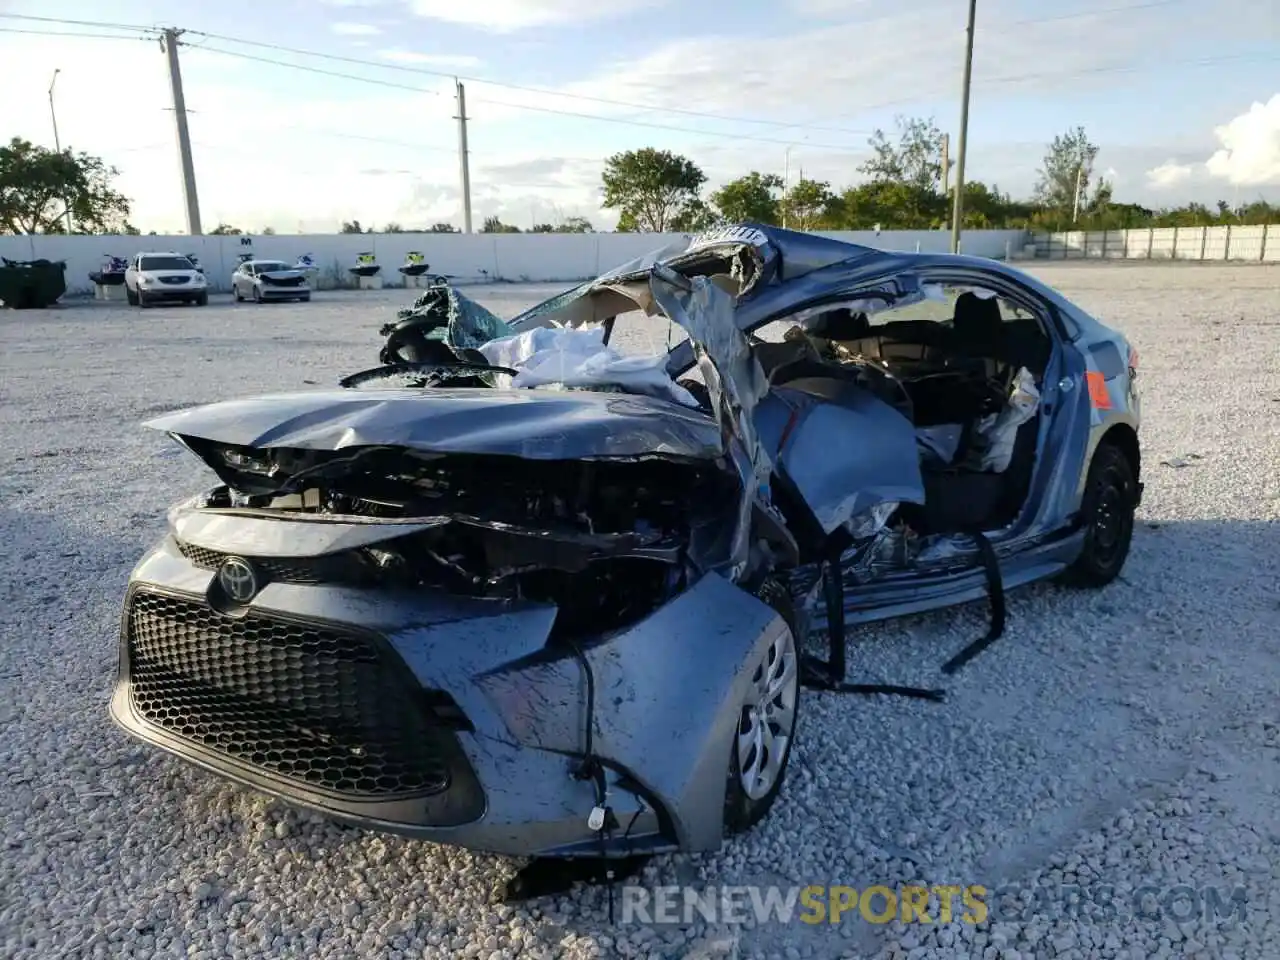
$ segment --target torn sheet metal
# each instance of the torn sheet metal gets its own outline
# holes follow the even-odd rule
[[[923,503],[925,495],[912,424],[901,414],[866,390],[850,384],[835,397],[820,398],[796,389],[776,388],[758,405],[755,420],[763,446],[773,459],[781,463],[827,534],[859,517],[858,530],[867,528],[865,514],[886,504]],[[872,534],[882,524],[869,524]]]
[[[722,429],[737,441],[742,457],[734,457],[743,481],[743,497],[732,556],[736,565],[746,564],[752,505],[757,500],[767,506],[772,464],[760,443],[753,421],[754,408],[768,392],[768,381],[753,352],[747,337],[734,323],[734,298],[705,277],[686,278],[661,265],[655,267],[649,281],[653,297],[668,318],[687,331],[716,415]]]
[[[143,424],[150,429],[241,447],[331,450],[370,446],[399,446],[424,452],[505,455],[545,460],[660,455],[712,460],[724,452],[720,427],[706,414],[646,396],[585,391],[438,389],[362,390],[343,389],[302,392],[220,402],[165,414]]]
[[[1040,395],[1033,374],[1025,368],[1020,368],[1013,382],[1009,398],[1003,409],[980,419],[975,426],[975,450],[979,451],[977,465],[980,470],[1001,473],[1008,468],[1012,455],[1018,428],[1033,417],[1039,404]]]
[[[604,328],[592,327],[583,329],[538,327],[484,344],[478,349],[490,363],[519,371],[516,377],[505,377],[513,388],[530,388],[542,386],[589,389],[614,387],[630,394],[638,394],[665,399],[690,407],[698,407],[698,402],[689,391],[675,383],[665,370],[666,355],[649,357],[627,356],[604,344]]]
[[[453,349],[476,349],[493,339],[509,336],[513,331],[507,323],[487,309],[459,292],[445,281],[433,285],[418,297],[410,307],[397,311],[397,321],[382,327],[381,334],[386,336],[395,332],[412,329],[419,335],[427,339],[441,340]]]

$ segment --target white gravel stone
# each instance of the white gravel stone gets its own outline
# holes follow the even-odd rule
[[[953,679],[946,705],[806,693],[790,777],[771,819],[714,855],[658,859],[643,874],[644,884],[984,884],[991,892],[1011,884],[1028,894],[1012,917],[892,930],[848,915],[835,925],[761,923],[735,931],[703,923],[676,934],[608,925],[603,890],[513,908],[487,904],[487,893],[520,865],[508,859],[349,830],[269,802],[134,743],[109,725],[104,704],[114,676],[119,609],[129,568],[161,530],[166,506],[211,482],[202,466],[167,439],[137,427],[148,415],[199,402],[326,383],[376,361],[379,327],[410,292],[319,294],[311,304],[136,310],[83,304],[0,317],[0,775],[5,854],[0,860],[0,956],[31,960],[53,957],[554,957],[715,955],[726,944],[741,957],[1269,957],[1280,942],[1280,732],[1277,718],[1280,552],[1280,268],[1224,265],[1039,264],[1033,271],[1130,336],[1141,354],[1145,499],[1124,580],[1096,593],[1044,584],[1010,593],[1007,635]],[[985,606],[979,604],[853,631],[850,677],[939,684],[938,664],[985,629]],[[1245,889],[1248,919],[1167,917],[1169,887]],[[507,315],[552,293],[546,286],[476,288],[477,298]],[[1032,900],[1034,886],[1081,884],[1087,898],[1073,917],[1060,899]],[[1127,911],[1146,887],[1152,919],[1114,918],[1095,898],[1104,886]],[[665,326],[618,330],[619,343],[634,348],[665,342]]]

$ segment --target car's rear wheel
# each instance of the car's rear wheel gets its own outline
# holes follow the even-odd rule
[[[778,611],[786,622],[787,628],[769,644],[754,666],[731,745],[725,803],[725,825],[727,833],[738,833],[749,829],[765,817],[776,800],[784,780],[795,735],[799,704],[799,664],[794,611],[786,589],[770,581],[759,597]]]
[[[1095,588],[1105,586],[1118,576],[1126,560],[1131,544],[1137,500],[1137,485],[1132,465],[1123,451],[1113,443],[1103,443],[1096,450],[1089,469],[1081,509],[1081,517],[1085,525],[1085,538],[1081,554],[1063,574],[1063,581],[1074,586]]]

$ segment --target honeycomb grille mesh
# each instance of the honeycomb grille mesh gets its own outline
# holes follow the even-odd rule
[[[138,590],[133,596],[126,620],[132,705],[139,716],[172,734],[262,771],[337,793],[367,797],[428,796],[448,789],[451,733],[438,724],[415,687],[404,683],[403,666],[390,663],[371,638],[318,625],[301,624],[254,612],[236,619],[222,616],[201,602]]]
[[[369,574],[352,551],[347,553],[314,557],[273,558],[253,557],[254,567],[270,581],[303,584],[317,584],[327,582],[360,582],[369,579]],[[197,566],[205,569],[216,570],[228,554],[180,541],[179,548],[184,557]]]

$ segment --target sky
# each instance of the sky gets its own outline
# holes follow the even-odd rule
[[[53,145],[49,87],[55,68],[54,107],[61,144],[100,156],[119,169],[118,187],[132,200],[132,223],[160,234],[186,232],[167,60],[157,40],[125,27],[184,28],[179,51],[204,231],[226,222],[249,232],[332,232],[346,220],[420,228],[442,221],[462,226],[455,75],[465,84],[474,226],[490,214],[521,227],[583,215],[598,229],[612,229],[617,212],[600,209],[600,176],[605,157],[647,145],[684,154],[706,171],[709,190],[751,169],[829,181],[836,189],[859,182],[872,131],[893,128],[895,115],[932,117],[957,145],[967,5],[963,0],[516,0],[93,0],[0,0],[0,134]],[[1047,142],[1078,124],[1100,148],[1095,169],[1114,183],[1116,199],[1154,206],[1280,199],[1280,6],[1270,0],[978,0],[966,175],[1018,196],[1030,195]],[[59,25],[21,17],[88,21],[93,25]]]

